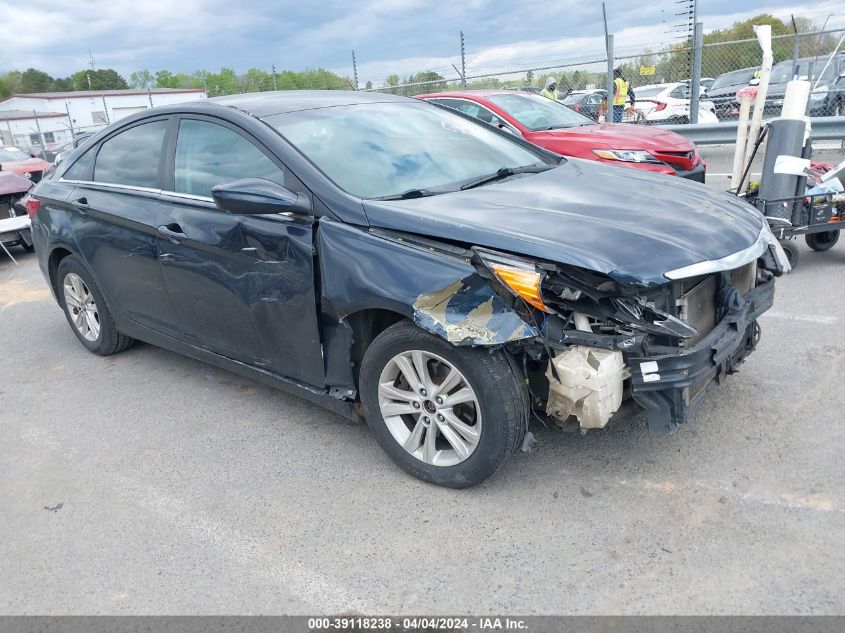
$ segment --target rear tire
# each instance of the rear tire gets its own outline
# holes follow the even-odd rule
[[[478,484],[494,474],[518,448],[526,430],[528,405],[525,389],[503,351],[454,346],[404,320],[388,328],[373,341],[363,359],[360,375],[360,391],[367,421],[378,441],[394,462],[410,474],[425,481],[452,488],[464,488]]]
[[[829,250],[838,242],[840,235],[840,231],[837,230],[823,232],[810,234],[805,235],[805,240],[808,246],[814,251],[823,252]]]
[[[133,343],[134,339],[119,333],[103,296],[87,269],[77,257],[69,256],[60,261],[56,277],[56,292],[72,331],[87,350],[97,355],[106,356],[125,350]]]
[[[800,251],[795,240],[782,240],[780,243],[784,250],[792,269],[796,268],[800,259]]]

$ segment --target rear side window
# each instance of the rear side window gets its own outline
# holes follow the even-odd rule
[[[136,126],[118,134],[102,144],[96,158],[93,181],[151,188],[158,188],[158,170],[167,124],[166,119]]]
[[[92,167],[94,162],[95,149],[93,148],[83,154],[62,176],[65,180],[90,180]]]
[[[213,186],[249,177],[262,178],[284,185],[283,171],[274,163],[254,144],[233,130],[207,121],[185,119],[180,122],[176,147],[175,166],[175,192],[210,197]]]

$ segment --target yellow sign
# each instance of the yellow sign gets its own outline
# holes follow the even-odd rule
[[[656,70],[656,66],[640,66],[640,76],[651,76],[655,75]]]

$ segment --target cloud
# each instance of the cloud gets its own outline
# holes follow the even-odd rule
[[[253,0],[249,3],[236,3],[229,0],[180,0],[173,2],[142,0],[76,0],[70,4],[49,0],[4,0],[0,5],[0,20],[6,33],[14,33],[14,46],[4,48],[3,70],[36,67],[62,77],[87,66],[89,48],[98,67],[113,67],[126,76],[136,69],[167,69],[178,72],[229,67],[242,72],[250,67],[288,69],[323,67],[351,77],[351,50],[356,50],[361,84],[369,80],[379,85],[389,73],[406,75],[423,70],[434,70],[452,78],[457,75],[451,64],[460,65],[459,31],[465,31],[470,75],[592,59],[603,56],[603,29],[600,3],[581,0],[466,0],[460,3],[449,0],[328,0],[308,3],[301,0]],[[608,21],[620,53],[669,44],[677,34],[676,0],[651,0],[633,8],[629,0],[608,0]],[[845,10],[832,0],[822,0],[806,6],[780,0],[709,0],[701,3],[701,17],[707,29],[720,28],[765,11],[783,18],[793,12],[822,22],[829,12],[838,13],[829,23],[845,25]]]

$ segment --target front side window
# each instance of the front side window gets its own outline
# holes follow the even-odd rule
[[[398,195],[413,189],[455,189],[463,181],[494,173],[502,167],[511,168],[546,163],[539,155],[483,125],[469,121],[446,110],[419,103],[388,102],[363,104],[306,110],[267,117],[266,121],[341,188],[360,198],[376,198]]]
[[[489,100],[528,129],[532,131],[567,128],[595,123],[592,120],[578,113],[572,109],[556,101],[541,96],[530,94],[501,94],[490,96]]]
[[[284,185],[283,171],[251,142],[233,130],[207,121],[185,119],[180,122],[176,147],[175,166],[175,192],[210,197],[213,186],[249,177],[262,178]]]
[[[93,181],[151,188],[158,188],[158,170],[167,124],[165,119],[129,128],[106,141],[102,144],[96,158]]]
[[[502,122],[492,111],[478,104],[463,100],[449,98],[440,100],[441,104],[455,109],[484,122],[489,124],[498,125]]]

